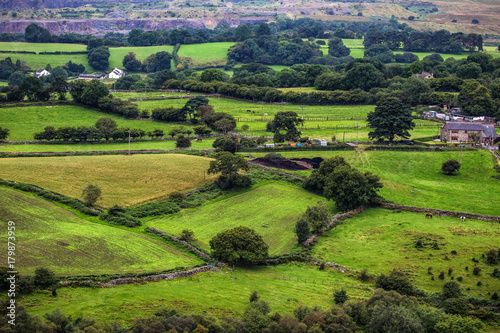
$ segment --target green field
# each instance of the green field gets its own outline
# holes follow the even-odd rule
[[[162,281],[140,285],[123,285],[110,288],[77,288],[73,290],[66,288],[58,289],[58,297],[51,297],[48,292],[38,293],[23,297],[22,302],[32,314],[40,316],[57,308],[64,309],[63,312],[76,318],[82,316],[110,322],[117,321],[132,325],[134,318],[153,314],[158,309],[172,307],[182,313],[205,313],[219,317],[226,315],[241,315],[248,304],[249,295],[254,291],[258,292],[262,299],[270,304],[272,312],[290,312],[300,305],[319,306],[326,309],[333,305],[332,292],[348,287],[350,299],[365,299],[371,296],[372,290],[368,285],[349,278],[344,275],[325,270],[321,271],[316,268],[302,264],[283,264],[285,265],[257,267],[251,269],[239,268],[227,274],[212,272],[198,274],[194,277],[168,281]]]
[[[233,42],[219,42],[215,43],[191,44],[181,46],[178,53],[179,57],[188,57],[192,58],[198,64],[203,64],[213,62],[218,62],[222,61],[225,63],[227,60],[227,54],[230,47],[236,43]]]
[[[205,174],[211,159],[203,157],[177,154],[157,154],[153,155],[118,155],[96,156],[78,156],[35,158],[6,158],[0,159],[0,178],[33,184],[76,198],[81,198],[82,190],[90,183],[97,185],[102,189],[102,199],[96,203],[101,206],[110,207],[116,204],[125,206],[132,205],[164,197],[174,191],[188,191],[203,185],[213,180],[214,176]]]
[[[28,140],[33,140],[33,134],[37,132],[42,132],[46,126],[54,126],[56,129],[63,126],[93,126],[98,119],[102,117],[107,117],[116,121],[118,127],[127,127],[141,129],[147,132],[156,129],[162,129],[167,134],[172,128],[181,126],[179,124],[171,123],[158,122],[146,120],[132,120],[114,115],[101,112],[95,109],[90,109],[74,105],[56,105],[49,108],[42,106],[0,108],[0,123],[10,130],[9,140],[13,141]],[[184,127],[191,127],[188,123]]]
[[[497,174],[493,168],[493,157],[489,152],[482,150],[478,151],[463,151],[462,156],[462,166],[458,175],[448,176],[442,174],[440,170],[442,163],[449,159],[460,160],[460,151],[444,152],[411,152],[389,151],[366,151],[361,154],[354,151],[336,152],[281,152],[282,155],[290,158],[299,157],[321,157],[326,158],[338,155],[344,156],[349,163],[362,171],[369,171],[380,176],[385,186],[379,191],[383,197],[396,203],[420,207],[425,207],[500,216],[500,194],[498,190],[499,180],[490,177]],[[256,157],[260,157],[266,153],[251,153]],[[297,173],[307,176],[309,171],[301,171]]]
[[[368,209],[357,217],[349,219],[346,223],[327,233],[327,237],[322,237],[313,249],[314,256],[321,261],[337,263],[359,271],[365,268],[372,274],[387,274],[395,268],[408,273],[417,286],[429,292],[440,292],[444,283],[461,276],[463,280],[460,284],[464,293],[470,296],[489,298],[489,294],[500,290],[500,279],[490,276],[494,267],[486,264],[484,259],[480,259],[481,255],[491,249],[497,249],[500,242],[500,223],[468,219],[462,223],[459,218],[445,217],[426,219],[424,213],[399,212],[381,209]],[[423,239],[424,247],[420,249],[415,247],[417,239]],[[483,271],[476,277],[472,272],[475,265]],[[444,280],[438,279],[441,270],[447,274]],[[431,280],[431,275],[426,271],[432,266],[432,272],[435,280]],[[434,249],[431,244],[438,242],[439,249]],[[476,264],[470,259],[477,258],[481,261]],[[453,268],[452,274],[448,275],[448,268]],[[483,286],[477,286],[478,281],[482,282]],[[456,251],[456,255],[451,254],[452,249]]]
[[[71,52],[77,52],[86,51],[86,45],[80,44],[69,44],[47,43],[37,43],[15,42],[0,42],[0,51],[18,51],[43,52],[54,52],[58,51]]]
[[[25,61],[27,66],[28,66],[34,71],[40,69],[45,68],[47,64],[50,64],[52,68],[65,65],[67,62],[72,61],[73,63],[82,64],[85,66],[86,70],[92,72],[92,68],[89,66],[87,56],[86,54],[73,54],[67,55],[47,54],[26,54],[4,53],[0,53],[0,60],[10,57],[13,63],[16,63],[17,59]]]
[[[202,247],[209,250],[209,241],[218,233],[241,225],[249,227],[257,231],[268,245],[270,255],[282,254],[288,252],[296,242],[296,237],[293,231],[297,218],[304,213],[307,207],[314,205],[319,201],[325,201],[325,199],[296,187],[275,183],[270,183],[240,194],[181,213],[148,221],[146,225],[160,229],[170,234],[179,235],[183,229],[191,229],[198,239],[197,243]]]
[[[171,269],[177,267],[198,265],[201,261],[187,256],[180,251],[169,247],[158,241],[136,232],[88,221],[54,204],[37,197],[16,190],[0,187],[0,214],[2,218],[2,227],[7,230],[7,221],[15,221],[16,243],[19,247],[16,253],[16,270],[23,274],[33,274],[36,267],[45,267],[51,269],[58,275],[79,275],[151,272]],[[7,252],[0,255],[2,262],[7,263]],[[8,244],[5,236],[0,242],[5,249]]]
[[[123,64],[122,63],[124,56],[131,52],[135,53],[137,59],[143,61],[150,55],[161,51],[165,51],[171,54],[173,50],[173,46],[169,45],[162,45],[160,46],[136,47],[113,47],[108,49],[110,50],[109,67],[112,69],[116,67],[123,68]]]

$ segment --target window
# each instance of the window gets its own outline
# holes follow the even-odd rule
[[[452,136],[451,139],[453,141],[457,141],[458,139],[458,137],[456,137]]]
[[[456,130],[452,130],[451,133],[458,134],[458,131]]]

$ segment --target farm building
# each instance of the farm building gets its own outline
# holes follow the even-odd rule
[[[433,73],[429,73],[425,71],[423,71],[419,74],[412,74],[412,78],[413,77],[428,79],[432,79],[434,78]]]
[[[106,75],[100,74],[80,74],[78,77],[78,79],[92,80],[93,79],[102,79],[106,78]]]
[[[457,122],[446,122],[441,128],[441,140],[453,143],[460,143],[477,142],[483,144],[483,145],[494,144],[500,141],[500,137],[496,132],[494,125],[486,125],[477,123]]]
[[[126,75],[126,72],[123,70],[115,67],[107,76],[108,78],[113,79],[117,79],[122,77]]]
[[[40,69],[35,72],[35,77],[39,78],[43,76],[47,76],[51,74],[50,72],[44,69]]]

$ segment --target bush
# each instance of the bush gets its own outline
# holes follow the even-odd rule
[[[473,273],[473,274],[477,276],[481,272],[481,268],[480,268],[476,266],[475,268],[474,266]]]
[[[443,271],[441,272],[440,273],[438,277],[439,279],[443,280],[445,276],[445,272]]]
[[[448,298],[450,299],[446,299],[443,303],[443,307],[444,311],[448,314],[465,315],[469,312],[469,306],[468,302],[464,299],[460,298]]]
[[[184,135],[179,135],[176,141],[176,148],[189,148],[191,145],[192,144],[190,139],[188,138],[190,137],[184,137]]]
[[[490,265],[495,265],[499,263],[500,261],[500,250],[497,251],[497,250],[492,249],[486,253],[486,263]]]
[[[196,239],[192,230],[184,229],[181,233],[179,239],[188,242],[195,241]]]
[[[457,298],[461,296],[461,292],[460,287],[458,283],[453,281],[451,281],[445,283],[442,290],[442,294],[444,298]]]
[[[54,272],[46,268],[36,268],[34,278],[34,282],[35,286],[42,288],[47,288],[53,286],[57,281]]]
[[[457,281],[462,282],[463,281],[463,277],[459,276],[461,277],[457,277]]]
[[[370,281],[372,279],[372,275],[368,273],[368,271],[366,268],[362,270],[358,276],[358,279],[365,282],[368,281]]]
[[[348,297],[347,293],[345,289],[344,289],[334,292],[334,300],[335,304],[341,304],[345,303],[348,299]]]
[[[378,277],[375,284],[377,288],[381,288],[387,291],[393,290],[403,295],[409,295],[407,296],[415,295],[417,292],[415,287],[413,286],[404,273],[394,270],[388,277],[382,274]],[[444,271],[443,274],[444,277]]]
[[[251,303],[254,302],[258,301],[260,298],[260,296],[259,296],[257,291],[254,291],[250,296],[249,300],[250,300]]]
[[[450,159],[442,164],[441,170],[444,174],[449,175],[451,175],[459,171],[460,167],[461,166],[459,162],[453,159]]]

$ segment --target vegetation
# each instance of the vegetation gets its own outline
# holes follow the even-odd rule
[[[450,159],[442,164],[441,169],[442,172],[447,175],[451,175],[459,171],[460,167],[461,166],[459,162],[453,159]]]
[[[374,111],[368,114],[367,119],[369,127],[373,129],[368,135],[370,139],[389,139],[389,143],[393,142],[395,137],[398,136],[404,139],[408,139],[410,136],[410,132],[415,126],[411,113],[411,110],[397,98],[388,98],[379,101]]]
[[[221,173],[217,180],[217,184],[223,189],[236,188],[242,188],[249,187],[251,183],[250,179],[247,176],[238,174],[239,170],[248,171],[250,168],[243,156],[231,154],[230,152],[220,152],[215,155],[215,160],[210,162],[210,166],[207,172],[209,174],[216,174]]]

